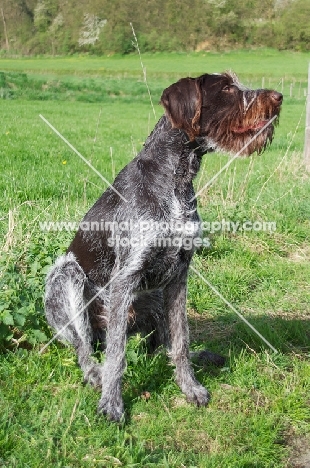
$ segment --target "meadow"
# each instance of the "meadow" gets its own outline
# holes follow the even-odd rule
[[[77,56],[0,59],[1,144],[0,149],[1,173],[0,228],[3,240],[0,261],[0,467],[79,467],[260,468],[307,467],[310,461],[310,408],[309,397],[310,375],[310,241],[310,181],[303,162],[308,55],[267,50],[222,53],[155,54],[142,57],[152,98],[152,107],[138,55],[102,57]],[[232,68],[248,86],[271,87],[284,92],[283,108],[273,143],[263,154],[235,160],[199,198],[199,210],[204,222],[217,223],[224,221],[251,223],[253,229],[233,232],[226,229],[208,233],[211,246],[197,252],[192,265],[277,349],[276,354],[192,271],[189,278],[188,309],[192,349],[210,349],[227,357],[224,368],[194,364],[196,377],[213,393],[208,408],[197,408],[187,403],[174,381],[173,369],[164,354],[148,355],[143,337],[130,338],[127,348],[127,365],[123,385],[127,421],[122,425],[113,424],[95,414],[99,394],[85,385],[72,348],[55,341],[40,355],[40,350],[53,335],[46,323],[43,310],[44,278],[55,257],[64,251],[75,233],[68,231],[44,231],[40,223],[68,221],[78,222],[107,186],[40,118],[40,113],[108,180],[112,181],[119,170],[135,156],[162,113],[158,104],[162,89],[181,77],[209,72],[219,72]],[[197,191],[228,162],[228,154],[209,154],[204,157],[202,168],[195,182]],[[273,222],[274,230],[262,228]]]

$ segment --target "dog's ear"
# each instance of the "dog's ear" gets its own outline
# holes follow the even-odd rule
[[[200,127],[199,123],[201,111],[202,97],[199,82],[199,80],[192,78],[184,78],[173,84],[163,91],[160,102],[164,107],[167,115],[171,122],[173,127],[184,130],[192,141],[199,135]]]

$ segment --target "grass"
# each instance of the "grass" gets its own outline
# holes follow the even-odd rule
[[[306,75],[309,59],[309,54],[297,53],[286,51],[279,52],[271,49],[261,49],[252,51],[237,51],[224,53],[204,52],[192,54],[182,53],[176,53],[144,54],[142,58],[147,74],[148,80],[152,81],[152,94],[159,99],[162,89],[181,77],[188,76],[196,76],[205,72],[214,73],[232,69],[236,71],[244,83],[252,87],[260,86],[271,87],[276,87],[289,95],[290,91],[296,97],[303,98],[307,85],[307,79]],[[135,54],[126,56],[113,56],[95,57],[81,56],[63,57],[17,58],[16,60],[0,58],[1,71],[8,73],[29,74],[27,78],[34,77],[41,92],[41,98],[50,98],[52,93],[59,95],[65,88],[70,93],[60,98],[68,99],[74,90],[87,89],[88,96],[83,99],[92,99],[96,87],[102,90],[111,89],[117,94],[129,92],[131,98],[141,93],[146,95],[146,89],[143,83],[140,59]],[[23,95],[31,98],[35,97],[29,91]],[[0,76],[0,88],[4,87]],[[96,98],[100,100],[100,95],[97,91]],[[12,89],[14,94],[14,77]]]
[[[302,457],[309,457],[309,439],[310,330],[309,247],[310,191],[309,177],[303,166],[305,99],[297,86],[291,98],[289,86],[284,88],[285,99],[279,127],[273,144],[262,156],[236,160],[198,200],[203,221],[276,222],[275,232],[248,231],[204,233],[210,238],[211,248],[198,251],[193,264],[269,341],[280,352],[273,354],[250,329],[192,272],[189,279],[188,308],[192,349],[213,349],[227,356],[227,364],[221,369],[195,365],[196,377],[213,392],[209,408],[196,408],[186,402],[174,381],[172,368],[164,355],[148,356],[143,339],[138,336],[128,341],[127,366],[123,387],[127,418],[124,426],[117,426],[95,415],[99,396],[92,388],[85,386],[72,349],[55,342],[40,356],[37,351],[51,335],[44,318],[42,299],[46,271],[59,253],[64,251],[74,233],[68,232],[41,232],[39,221],[79,220],[105,188],[103,182],[38,118],[41,113],[109,180],[132,158],[154,126],[155,121],[136,56],[96,58],[80,57],[0,60],[2,125],[0,131],[1,174],[0,227],[4,240],[1,259],[0,320],[1,359],[0,366],[0,467],[77,467],[90,466],[236,468],[299,467]],[[266,85],[297,80],[305,87],[308,55],[265,51],[219,54],[160,54],[143,56],[154,101],[158,102],[162,88],[182,75],[233,68],[245,81],[260,86],[264,76]],[[207,155],[195,184],[199,190],[228,160],[225,154]],[[157,119],[163,111],[155,104]]]
[[[192,54],[186,53],[171,53],[143,54],[142,60],[147,69],[147,75],[153,76],[178,75],[185,76],[189,74],[196,74],[208,72],[218,72],[233,68],[241,75],[252,77],[256,75],[277,78],[293,76],[305,79],[305,75],[309,54],[297,53],[286,51],[279,52],[271,49],[260,49],[244,51],[239,50],[230,52],[204,52]],[[141,77],[141,64],[136,54],[124,56],[115,56],[91,57],[85,56],[59,57],[19,58],[14,60],[1,58],[1,70],[29,71],[40,74],[44,73],[71,74],[78,76],[112,74],[110,75],[121,74],[128,76],[134,75]]]

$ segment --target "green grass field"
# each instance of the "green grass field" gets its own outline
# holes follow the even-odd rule
[[[0,100],[2,123],[0,130],[1,182],[0,218],[3,243],[0,261],[0,467],[77,467],[262,468],[309,467],[310,305],[310,181],[303,163],[305,100],[309,55],[263,50],[220,54],[159,54],[142,56],[156,113],[155,119],[143,78],[139,56],[97,58],[83,57],[0,60]],[[213,349],[227,356],[227,364],[220,369],[195,365],[196,376],[213,394],[208,408],[197,408],[187,403],[174,381],[172,368],[164,355],[148,356],[143,339],[138,336],[129,340],[123,388],[127,417],[122,427],[95,415],[99,394],[84,384],[73,350],[54,341],[41,356],[39,350],[52,334],[45,322],[42,301],[46,271],[57,256],[67,248],[74,232],[43,232],[39,224],[46,221],[79,221],[105,188],[104,182],[39,118],[40,113],[59,130],[92,165],[109,180],[139,151],[162,111],[158,103],[163,88],[183,76],[226,70],[233,69],[247,85],[272,87],[284,92],[283,109],[273,144],[263,155],[237,159],[199,199],[199,208],[204,222],[252,222],[257,228],[268,222],[275,222],[276,228],[272,233],[258,228],[247,231],[210,233],[211,248],[197,252],[193,264],[279,352],[274,354],[203,281],[192,272],[189,281],[188,308],[192,349]],[[195,185],[199,190],[228,160],[228,154],[207,154]]]

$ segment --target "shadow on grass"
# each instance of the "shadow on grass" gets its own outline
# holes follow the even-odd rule
[[[245,347],[254,351],[259,352],[265,349],[272,352],[270,348],[243,322],[233,313],[225,313],[212,318],[191,311],[189,314],[190,332],[191,343],[195,347],[202,349],[206,347],[214,352],[225,355],[233,349],[236,354],[240,353]],[[310,319],[305,317],[297,318],[292,318],[292,316],[287,316],[283,313],[282,317],[278,317],[268,315],[262,316],[256,316],[247,314],[245,317],[256,330],[279,352],[284,354],[291,353],[310,354]]]
[[[225,357],[227,361],[221,366],[216,366],[206,360],[202,361],[193,360],[193,367],[198,380],[203,381],[206,375],[212,378],[220,377],[223,371],[233,365],[243,353],[248,351],[251,355],[260,353],[264,350],[273,353],[247,326],[232,314],[218,315],[216,319],[210,319],[198,314],[189,316],[191,341],[191,349],[200,350],[209,350]],[[174,394],[177,388],[174,380],[173,369],[168,358],[164,352],[150,356],[140,346],[133,360],[130,349],[127,358],[127,368],[124,379],[124,399],[127,415],[126,423],[130,423],[132,407],[140,399],[146,400],[155,394],[168,393]],[[303,359],[309,358],[310,348],[309,344],[310,332],[310,320],[304,319],[294,319],[282,317],[262,317],[252,316],[248,318],[251,323],[277,350],[284,358],[283,365],[288,371],[290,367],[290,360],[284,357],[290,354],[297,355]]]

